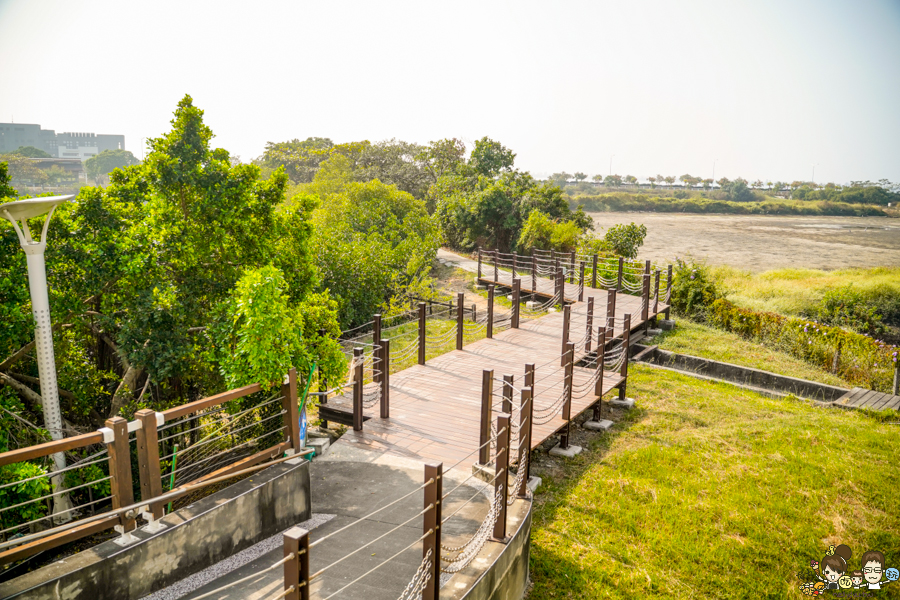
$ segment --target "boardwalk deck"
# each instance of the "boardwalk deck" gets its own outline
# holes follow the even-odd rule
[[[900,410],[900,396],[857,387],[853,389],[842,397],[835,400],[834,405],[850,408],[863,408],[873,410],[880,410],[889,409]]]

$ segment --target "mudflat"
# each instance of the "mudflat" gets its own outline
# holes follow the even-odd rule
[[[638,257],[661,262],[671,262],[674,257],[690,256],[713,265],[724,264],[755,272],[781,268],[800,267],[828,270],[852,267],[900,266],[900,220],[882,217],[822,217],[702,215],[659,213],[603,212],[590,214],[599,233],[612,225],[632,222],[646,225],[648,232]]]

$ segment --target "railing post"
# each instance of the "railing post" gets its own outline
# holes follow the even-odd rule
[[[320,405],[327,404],[327,394],[328,388],[327,379],[323,377],[321,367],[321,366],[318,367],[319,377],[319,383],[318,385],[319,389],[318,402]],[[326,338],[326,329],[319,329],[318,332],[319,338]],[[323,419],[321,421],[321,426],[326,429],[328,428],[328,421]]]
[[[644,274],[649,275],[651,274],[651,260],[647,259],[645,262]]]
[[[494,261],[493,267],[494,265],[494,283],[499,282],[498,266],[499,258],[499,250],[495,248],[494,253]]]
[[[382,314],[374,314],[373,317],[373,347],[378,345],[380,341],[381,337],[382,321]]]
[[[384,419],[389,418],[390,408],[389,410],[390,380],[390,339],[382,339],[381,344],[382,370],[380,383],[381,387],[380,412],[380,417]]]
[[[134,503],[132,485],[130,451],[128,436],[127,420],[119,416],[115,416],[106,420],[105,426],[113,432],[113,440],[106,444],[109,458],[109,469],[111,477],[110,482],[113,508],[120,508]],[[136,525],[134,517],[128,517],[123,514],[120,518],[120,523],[126,532],[132,531]]]
[[[566,366],[566,357],[567,345],[569,341],[569,332],[571,313],[571,306],[566,304],[563,308],[563,322],[561,340],[561,361],[560,366]]]
[[[482,391],[482,398],[480,424],[479,448],[479,463],[485,465],[489,463],[490,459],[490,444],[487,442],[490,440],[491,432],[490,424],[493,393],[493,370],[483,370]]]
[[[495,492],[492,501],[496,499],[498,492],[500,496],[500,505],[493,531],[493,540],[504,543],[508,541],[506,537],[506,531],[508,487],[508,473],[510,441],[510,413],[502,413],[497,415],[497,437],[495,461],[495,477],[494,484]]]
[[[622,290],[624,259],[623,257],[619,257],[618,265],[618,269],[616,290]]]
[[[477,323],[477,305],[473,303],[471,306],[472,317],[472,321],[473,323]]]
[[[534,298],[533,294],[537,292],[537,262],[536,258],[534,254],[534,248],[532,248],[531,264],[532,274],[532,290],[531,288],[532,295],[532,299]]]
[[[583,301],[584,290],[585,276],[585,261],[579,261],[579,285],[578,300]]]
[[[673,274],[673,266],[669,263],[667,270],[666,298],[665,302],[667,306],[664,312],[667,321],[670,317],[670,309],[671,293]]]
[[[893,383],[893,387],[892,394],[896,396],[896,395],[900,395],[900,360],[895,361],[895,369]]]
[[[516,279],[517,261],[517,253],[513,251],[512,266],[512,279],[514,280]]]
[[[576,252],[573,250],[570,254],[570,283],[575,283],[575,276]]]
[[[603,391],[603,381],[605,365],[604,366],[605,354],[605,349],[607,337],[607,328],[599,325],[598,330],[597,363],[596,367],[599,372],[595,386],[595,394],[598,398],[602,397]],[[595,409],[595,420],[599,420],[599,409]]]
[[[526,469],[526,473],[522,478],[522,482],[519,489],[516,492],[520,498],[527,498],[528,494],[528,489],[527,484],[529,479],[530,467],[530,457],[532,434],[533,400],[532,387],[524,387],[521,394],[519,432],[519,450],[518,469]]]
[[[557,267],[554,271],[553,275],[554,283],[554,295],[558,300],[559,305],[561,306],[565,304],[564,299],[564,291],[562,288],[561,283],[562,275],[561,270]]]
[[[488,287],[488,306],[487,311],[486,334],[486,339],[492,339],[493,335],[494,294],[495,288],[493,284],[489,284]]]
[[[598,259],[598,255],[595,253],[592,258],[592,282],[591,286],[593,289],[597,289],[597,281]]]
[[[641,320],[644,322],[648,321],[649,307],[650,279],[650,275],[646,273],[642,276],[643,282],[642,293],[642,297]]]
[[[419,344],[418,351],[418,365],[425,365],[426,349],[426,326],[425,303],[419,303],[419,311],[418,318],[419,316],[418,331]]]
[[[464,293],[457,293],[457,325],[456,348],[458,350],[462,350],[463,346],[464,322]]]
[[[476,283],[479,284],[482,277],[482,251],[479,245],[477,252],[477,278]]]
[[[592,296],[588,298],[587,306],[586,325],[585,348],[585,352],[589,353],[592,348],[592,338],[593,330],[592,325],[593,321],[594,301],[594,297]]]
[[[569,440],[571,413],[572,392],[574,359],[574,343],[567,343],[565,368],[564,375],[564,386],[565,398],[563,406],[562,417],[566,422],[560,438],[559,448],[566,450],[569,446]]]
[[[623,352],[625,353],[620,372],[621,377],[624,379],[619,387],[619,399],[624,401],[626,398],[626,392],[627,374],[629,355],[631,320],[631,314],[625,314],[624,317],[623,344]]]
[[[281,391],[282,395],[282,407],[285,412],[283,416],[283,421],[288,438],[286,441],[290,442],[292,449],[297,453],[300,449],[299,410],[297,390],[297,373],[295,368],[291,368],[286,375]]]
[[[518,328],[520,319],[520,307],[521,285],[521,279],[515,278],[513,280],[512,297],[513,295],[512,307],[511,328]]]
[[[140,425],[136,432],[141,496],[141,503],[162,495],[161,476],[157,428],[159,424],[156,417],[157,413],[150,409],[141,409],[135,413],[135,418],[139,421]],[[162,503],[154,503],[149,507],[155,521],[165,515]]]
[[[284,591],[288,593],[284,596],[285,600],[309,600],[309,531],[296,526],[283,533],[283,549],[285,558],[293,554],[293,558],[285,563],[283,569]]]
[[[524,386],[530,388],[532,391],[532,397],[534,397],[535,389],[535,363],[527,363],[525,366]]]
[[[442,500],[442,485],[443,463],[426,463],[424,467],[424,476],[425,484],[424,497],[423,534],[426,534],[423,543],[423,560],[430,552],[431,556],[430,577],[425,585],[422,594],[423,600],[439,600],[440,589],[441,543]]]
[[[654,319],[654,325],[658,311],[660,283],[661,271],[656,269],[655,275],[654,294],[653,293],[654,299],[653,311]]]
[[[501,412],[512,414],[512,402],[513,394],[514,376],[511,374],[506,374],[503,378],[503,384],[502,397]]]
[[[607,326],[614,331],[615,323],[616,305],[617,293],[616,289],[609,289],[607,296]],[[611,336],[615,337],[614,333],[611,330]]]
[[[361,431],[363,428],[363,371],[364,367],[363,362],[363,348],[354,348],[353,353],[353,364],[354,362],[352,395],[353,405],[353,431]]]

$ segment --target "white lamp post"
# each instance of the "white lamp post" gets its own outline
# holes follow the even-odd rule
[[[44,424],[54,441],[64,438],[59,398],[44,255],[46,245],[48,226],[53,213],[57,206],[72,199],[73,195],[36,198],[11,202],[0,205],[0,214],[12,222],[26,256],[31,300],[35,326],[35,338],[41,393],[43,400]],[[40,241],[33,241],[27,219],[45,215]],[[60,513],[71,508],[67,493],[54,497],[54,513]],[[64,454],[60,452],[52,455],[56,472],[66,467]],[[58,475],[51,479],[56,492],[63,490],[63,475]],[[64,522],[71,519],[71,513],[65,512],[56,520]]]

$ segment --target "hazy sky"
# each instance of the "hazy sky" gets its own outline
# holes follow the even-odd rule
[[[448,136],[472,141],[486,135],[515,150],[519,167],[540,175],[560,170],[607,174],[611,155],[614,174],[712,176],[740,177],[776,180],[810,179],[835,182],[887,178],[900,182],[900,1],[752,1],[482,2],[192,1],[167,2],[0,0],[0,121],[32,122],[53,130],[125,134],[127,148],[140,158],[142,139],[164,133],[179,98],[189,92],[217,136],[214,143],[248,160],[261,154],[266,142],[321,135],[339,142],[396,138],[423,143]]]

